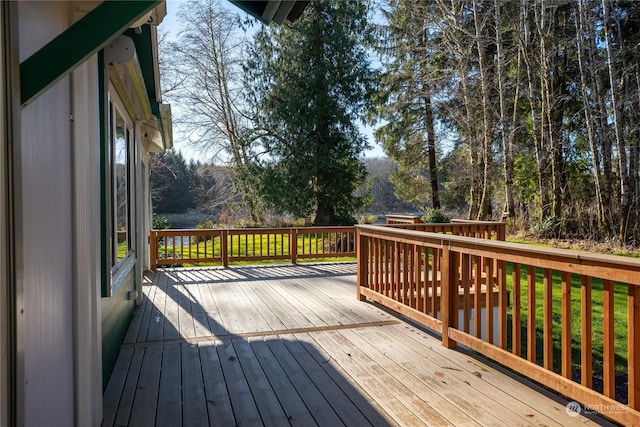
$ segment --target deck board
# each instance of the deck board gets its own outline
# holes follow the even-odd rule
[[[156,426],[163,427],[179,427],[182,425],[181,390],[181,381],[180,364],[181,360],[179,344],[168,344],[163,346],[163,354],[161,368],[162,374],[160,380],[158,395]]]
[[[267,343],[261,338],[250,338],[251,347],[259,362],[274,392],[281,404],[291,425],[294,426],[304,427],[318,425],[309,411],[303,399],[290,380],[280,364],[274,355],[268,347]]]
[[[177,311],[180,336],[196,336],[195,321],[194,311],[192,307],[193,291],[197,290],[198,287],[181,285],[177,287],[178,292],[178,296],[177,300],[178,304],[178,309]]]
[[[231,402],[225,382],[221,364],[217,349],[221,342],[217,341],[200,345],[200,353],[202,364],[206,367],[203,370],[203,378],[207,400],[206,402],[210,420],[218,420],[221,425],[235,425],[235,419]]]
[[[218,353],[224,375],[225,380],[236,421],[236,425],[258,425],[261,421],[260,414],[248,383],[240,365],[237,361],[238,357],[235,352],[232,342],[229,340],[217,346]]]
[[[257,358],[251,346],[247,340],[241,339],[235,339],[232,342],[244,374],[251,390],[252,395],[259,398],[254,399],[262,421],[267,425],[284,425],[288,424],[288,417],[283,408],[280,401],[271,386],[267,377],[259,363]]]
[[[182,404],[183,422],[185,426],[205,426],[208,422],[208,417],[206,403],[204,382],[202,374],[203,369],[199,352],[198,346],[185,343],[181,345],[182,383]]]
[[[430,426],[453,425],[478,426],[508,425],[519,426],[578,426],[608,424],[602,420],[567,416],[565,401],[465,350],[444,349],[440,340],[373,304],[356,300],[354,263],[328,264],[279,265],[218,268],[164,269],[145,279],[143,304],[137,307],[104,396],[104,426],[284,425],[301,426]]]
[[[137,342],[157,341],[161,341],[163,337],[163,332],[165,320],[164,314],[166,306],[166,297],[167,299],[166,289],[168,278],[163,275],[155,275],[153,285],[144,287],[145,299],[145,304],[150,305],[150,316],[148,325],[142,325],[147,328],[141,329],[137,335]]]
[[[145,349],[143,363],[141,367],[140,374],[135,393],[129,424],[142,427],[149,426],[153,426],[155,418],[158,401],[158,393],[160,378],[162,354],[162,347],[157,346]]]
[[[117,411],[129,370],[134,350],[132,347],[126,347],[121,349],[116,363],[104,393],[103,402],[103,425],[114,425]]]
[[[162,313],[164,318],[163,339],[168,340],[176,339],[180,337],[179,313],[179,302],[178,298],[180,285],[175,280],[170,282],[168,277],[163,290],[165,294],[164,310]]]
[[[129,420],[135,396],[135,392],[138,386],[138,381],[145,350],[144,348],[136,348],[133,352],[126,380],[123,387],[120,400],[116,410],[114,426],[124,426],[129,425]]]
[[[211,335],[218,335],[223,334],[226,332],[218,306],[215,299],[212,294],[211,287],[205,282],[197,284],[204,304],[204,312],[205,312],[209,331]]]
[[[320,426],[334,426],[345,425],[320,390],[317,383],[311,379],[306,371],[314,367],[302,365],[294,356],[286,345],[284,339],[270,339],[266,341],[270,350],[278,361],[285,372],[287,376],[302,398],[312,416]]]

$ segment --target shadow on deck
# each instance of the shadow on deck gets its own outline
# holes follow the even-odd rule
[[[213,425],[322,426],[515,425],[560,426],[604,424],[603,420],[567,415],[565,402],[469,353],[444,349],[440,340],[375,306],[355,299],[355,263],[314,264],[168,269],[149,274],[144,286],[145,302],[137,307],[104,396],[104,426],[196,426]]]

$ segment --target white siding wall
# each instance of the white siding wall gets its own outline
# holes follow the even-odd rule
[[[46,425],[54,420],[56,425],[73,425],[73,353],[72,232],[72,180],[69,113],[69,79],[64,79],[23,110],[22,121],[20,178],[22,184],[17,222],[17,270],[18,288],[22,288],[22,338],[24,345],[25,399],[26,425]]]
[[[72,104],[74,131],[73,137],[74,189],[74,271],[74,323],[76,356],[75,360],[76,388],[76,425],[82,426],[99,425],[102,419],[102,381],[100,291],[101,272],[100,233],[100,178],[98,172],[100,168],[98,68],[97,58],[95,56],[72,73],[73,98]]]
[[[21,414],[27,426],[60,425],[74,425],[74,376],[73,333],[74,329],[73,278],[73,176],[72,167],[70,78],[66,77],[22,110],[20,144],[17,150],[15,170],[17,180],[16,221],[16,252],[18,300],[18,358],[24,378],[18,378],[23,398]],[[69,5],[61,2],[19,2],[19,44],[21,62],[69,26]]]

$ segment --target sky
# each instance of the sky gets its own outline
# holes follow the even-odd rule
[[[166,0],[167,10],[167,14],[160,25],[161,28],[169,32],[169,36],[176,36],[180,29],[180,25],[177,17],[177,13],[181,5],[187,2],[185,0]],[[180,136],[180,133],[174,124],[174,147],[180,151],[188,160],[196,160],[201,159],[201,154],[192,150]],[[367,138],[372,148],[368,150],[364,153],[365,157],[386,157],[382,147],[375,143],[372,132],[373,128],[361,126],[362,132]],[[229,8],[236,11],[242,15],[247,16],[243,11],[226,0],[222,0],[224,5]],[[177,108],[178,106],[172,105],[172,108]]]

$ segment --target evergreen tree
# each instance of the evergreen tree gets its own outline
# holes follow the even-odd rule
[[[435,129],[435,106],[433,100],[436,69],[433,63],[437,48],[435,40],[438,36],[437,26],[429,21],[434,15],[428,2],[417,2],[410,0],[390,0],[388,9],[382,11],[388,23],[379,27],[380,39],[374,46],[380,54],[386,69],[381,76],[381,84],[376,96],[376,104],[374,116],[383,120],[385,124],[376,130],[375,136],[382,144],[387,155],[398,163],[398,169],[392,176],[397,196],[413,204],[416,208],[426,210],[430,204],[433,208],[440,208]]]
[[[154,208],[154,212],[163,214],[172,213],[183,213],[194,207],[194,200],[192,186],[194,179],[191,175],[191,171],[181,153],[173,149],[160,153],[155,153],[150,156],[150,190]]]
[[[315,225],[325,225],[352,222],[355,211],[367,202],[367,196],[356,196],[355,192],[366,178],[366,170],[360,158],[368,144],[358,127],[357,120],[361,119],[369,97],[374,77],[364,46],[367,29],[367,7],[364,2],[336,0],[310,2],[301,18],[288,26],[264,28],[256,34],[252,59],[247,66],[248,88],[256,100],[255,132],[265,151],[254,172],[260,177],[257,184],[268,205],[279,212],[289,212],[300,217],[315,215]]]

